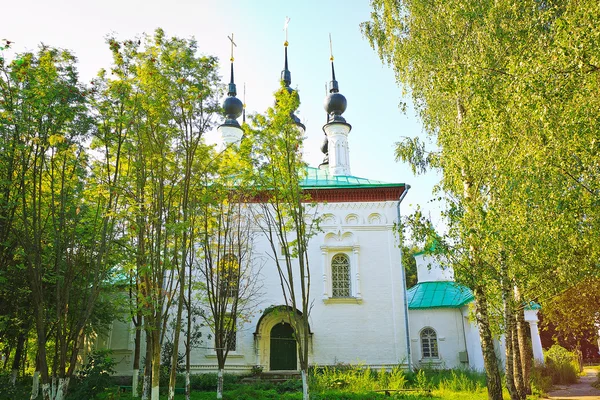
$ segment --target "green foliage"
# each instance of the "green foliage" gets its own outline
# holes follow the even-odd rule
[[[592,386],[596,388],[596,389],[600,389],[600,371],[598,371],[596,375],[596,380],[593,384],[592,382]]]
[[[11,379],[11,374],[8,372],[0,372],[0,400],[28,399],[31,392],[31,377],[18,378],[15,385],[12,384]]]
[[[90,354],[87,362],[81,367],[76,376],[74,381],[70,385],[69,393],[67,399],[70,400],[104,398],[101,395],[106,392],[112,385],[112,381],[111,376],[114,372],[115,361],[111,356],[111,350],[98,350]]]
[[[579,371],[579,364],[577,355],[558,345],[553,345],[546,353],[546,362],[544,367],[540,367],[542,370],[542,376],[550,376],[553,384],[569,384],[577,382]]]
[[[190,385],[193,390],[202,391],[207,391],[214,392],[217,387],[217,373],[204,373],[202,374],[194,374],[190,376]],[[242,378],[240,375],[232,374],[225,373],[223,377],[224,379],[224,385],[225,389],[229,390],[237,386]]]
[[[387,372],[383,369],[379,371],[373,371],[360,365],[350,365],[342,364],[334,367],[315,367],[312,372],[311,377],[311,383],[315,391],[337,390],[356,393],[370,392],[383,389],[404,389],[407,385],[407,381],[404,371],[399,367],[392,368],[391,372]]]

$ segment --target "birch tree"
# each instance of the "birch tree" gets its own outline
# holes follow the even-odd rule
[[[287,320],[293,329],[298,349],[298,357],[303,381],[303,396],[305,400],[309,398],[308,375],[310,339],[309,320],[311,308],[310,296],[311,274],[308,253],[308,245],[316,224],[315,207],[311,204],[309,196],[303,191],[300,185],[305,173],[305,164],[302,160],[300,150],[302,146],[304,130],[298,127],[290,116],[300,103],[297,93],[282,86],[281,90],[276,94],[276,102],[273,108],[268,109],[265,116],[258,115],[253,119],[254,127],[246,130],[248,137],[252,138],[255,170],[257,221],[259,227],[270,246],[271,252],[270,257],[275,264],[278,272],[282,293],[288,311]]]

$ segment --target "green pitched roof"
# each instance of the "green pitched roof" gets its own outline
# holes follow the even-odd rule
[[[459,308],[472,301],[474,297],[470,289],[466,287],[450,281],[439,281],[437,282],[423,282],[419,283],[407,291],[409,308],[410,309],[445,308]]]
[[[531,301],[525,305],[525,310],[539,310],[542,308],[540,304],[539,304],[535,302]]]
[[[301,186],[305,189],[348,188],[389,187],[402,187],[406,184],[400,183],[389,183],[352,176],[330,176],[328,168],[321,169],[312,167],[306,167],[306,175],[304,179],[301,183]]]

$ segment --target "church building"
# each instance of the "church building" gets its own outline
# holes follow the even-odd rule
[[[469,304],[474,300],[470,290],[453,282],[451,269],[442,269],[424,255],[417,256],[419,284],[407,291],[400,242],[396,228],[400,221],[401,205],[411,186],[401,182],[389,183],[353,176],[351,172],[350,144],[352,127],[342,116],[346,108],[346,98],[340,93],[332,58],[330,90],[324,103],[329,119],[323,127],[325,138],[322,148],[326,158],[320,166],[308,167],[302,186],[318,204],[320,230],[309,241],[309,255],[311,274],[311,294],[309,364],[322,366],[340,364],[360,364],[374,369],[391,368],[399,365],[405,368],[427,365],[442,368],[466,367],[484,369],[476,326],[469,319]],[[285,306],[278,273],[274,262],[269,258],[261,271],[263,295],[253,317],[239,324],[235,342],[227,358],[226,373],[249,373],[254,366],[260,366],[265,371],[298,370],[297,350],[291,326],[283,320],[277,310]],[[113,350],[119,375],[132,375],[134,329],[131,323],[115,321],[107,337],[100,344]],[[218,129],[224,146],[233,146],[242,139],[242,130],[236,119],[242,114],[243,105],[236,95],[232,64],[228,95],[223,106],[227,119]],[[206,346],[192,350],[192,373],[213,372],[217,369],[216,352],[205,339]],[[270,243],[259,235],[255,243],[254,254],[271,253]],[[286,43],[282,80],[289,89],[291,82]],[[300,130],[305,128],[292,114]]]

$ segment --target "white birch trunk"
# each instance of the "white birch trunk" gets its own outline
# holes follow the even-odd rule
[[[38,398],[39,392],[39,387],[40,373],[39,371],[35,371],[33,375],[32,391],[31,394],[30,400],[34,400]]]
[[[51,395],[51,399],[54,400],[56,397],[58,381],[56,376],[53,376],[52,378]]]
[[[159,400],[159,387],[158,385],[156,386],[152,386],[151,393],[151,400]]]
[[[191,387],[190,378],[190,372],[188,371],[187,370],[185,375],[186,393],[186,400],[190,400]]]
[[[63,400],[67,392],[68,387],[69,383],[69,378],[59,378],[58,381],[57,389],[56,394],[54,398],[54,400]]]
[[[224,376],[223,378],[224,373],[223,369],[219,369],[218,372],[217,392],[217,399],[222,399],[223,397],[223,386]]]
[[[136,398],[139,397],[138,392],[138,385],[139,373],[139,369],[135,369],[133,370],[132,383],[132,397]]]
[[[309,400],[309,396],[308,385],[307,375],[305,370],[302,370],[301,373],[302,380],[303,396],[303,400]]]
[[[149,389],[150,385],[150,377],[145,374],[144,375],[142,393],[142,400],[148,400],[149,395],[150,391]]]
[[[51,400],[52,391],[51,389],[51,385],[48,383],[44,383],[46,384],[42,384],[42,388],[43,400]]]
[[[11,376],[10,381],[13,386],[17,385],[16,384],[16,380],[18,375],[18,369],[13,369],[11,373]]]
[[[175,388],[170,386],[169,385],[168,396],[168,400],[174,400],[175,390]]]

